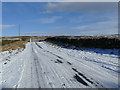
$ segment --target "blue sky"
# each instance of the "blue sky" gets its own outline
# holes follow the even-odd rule
[[[2,32],[3,36],[14,36],[18,35],[18,26],[20,23],[21,29],[21,34],[24,35],[22,34],[31,35],[29,34],[36,35],[85,35],[112,34],[117,34],[118,32],[118,13],[117,2],[111,3],[104,3],[106,2],[100,3],[101,2],[97,3],[93,2],[89,3],[88,2],[84,3],[80,2],[75,3],[75,2],[50,2],[3,2],[2,5]]]

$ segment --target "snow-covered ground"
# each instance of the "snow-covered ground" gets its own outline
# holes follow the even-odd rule
[[[44,42],[31,42],[33,43],[28,43],[26,44],[26,48],[23,50],[15,50],[11,52],[6,51],[1,53],[0,58],[2,57],[2,60],[0,60],[0,64],[2,64],[2,82],[0,85],[3,88],[117,88],[118,86],[118,67],[119,69],[118,60],[118,55],[114,54],[102,54],[94,52],[91,52],[91,50],[85,50],[79,49],[81,50],[76,50],[68,49],[50,45],[48,43]],[[104,52],[108,52],[106,49]],[[0,72],[0,76],[1,78],[1,74]],[[97,51],[97,50],[98,49],[94,50]]]
[[[22,49],[17,49],[15,50],[5,51],[0,53],[0,59],[1,57],[0,63],[2,67],[0,70],[0,72],[3,72],[1,73],[0,74],[1,79],[2,78],[1,82],[3,83],[0,83],[0,87],[3,87],[1,86],[6,87],[7,87],[11,84],[12,85],[15,83],[17,83],[17,79],[19,79],[19,74],[21,74],[21,72],[22,71],[18,70],[22,68],[20,66],[24,63],[22,61],[25,59],[21,59],[21,54],[23,53],[20,53],[24,50]],[[7,83],[7,82],[11,82],[12,83]],[[14,78],[16,79],[13,79]]]

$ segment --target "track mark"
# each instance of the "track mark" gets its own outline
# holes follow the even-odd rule
[[[37,66],[38,60],[38,58],[33,49],[33,48],[32,46],[32,50],[35,62],[36,69],[37,81],[37,82],[39,86],[39,88],[41,88],[39,80],[39,75]]]
[[[73,65],[69,62],[66,62],[70,65]]]
[[[81,73],[79,72],[74,68],[72,68],[72,69],[85,79],[92,84],[94,83],[91,81],[85,76]]]
[[[43,51],[46,52],[51,53],[51,54],[56,56],[60,59],[64,59],[63,58],[49,51],[45,50]],[[36,44],[39,48],[43,49],[37,42]]]
[[[39,44],[35,42],[35,43],[39,48],[43,49]]]
[[[87,83],[76,74],[75,73],[74,78],[80,83],[81,83],[86,86],[89,86]]]
[[[46,50],[48,52],[54,55],[60,59],[64,59],[63,58],[51,52]]]
[[[56,63],[63,63],[61,60],[57,59],[55,60],[58,60],[54,62]]]

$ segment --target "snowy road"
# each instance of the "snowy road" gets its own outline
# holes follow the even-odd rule
[[[27,48],[21,53],[15,56],[13,56],[11,62],[8,63],[8,65],[3,65],[3,71],[2,84],[3,88],[52,88],[100,88],[108,88],[112,87],[117,88],[118,84],[118,74],[117,70],[118,66],[117,61],[118,60],[116,55],[103,55],[95,53],[74,50],[56,47],[50,45],[45,43],[46,42],[33,42],[26,44]]]

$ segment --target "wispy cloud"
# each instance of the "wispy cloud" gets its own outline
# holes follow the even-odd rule
[[[49,17],[43,18],[41,18],[40,21],[42,23],[53,23],[60,19],[62,19],[62,16],[53,16],[51,17],[47,18]]]
[[[118,22],[116,21],[104,21],[102,22],[94,23],[86,25],[76,26],[78,27],[74,27],[72,28],[76,30],[83,31],[84,29],[84,32],[88,32],[89,33],[93,32],[97,34],[114,34],[118,33]]]
[[[69,27],[67,26],[58,26],[54,27],[49,27],[52,29],[63,29]]]
[[[0,25],[0,30],[5,29],[7,29],[11,27],[15,27],[17,25]]]
[[[64,2],[54,3],[55,2],[51,3],[50,2],[46,5],[45,9],[47,10],[42,13],[46,13],[61,12],[93,12],[91,13],[95,12],[94,13],[98,12],[96,13],[101,12],[108,11],[117,10],[118,4],[117,6],[118,3],[117,2],[115,3],[116,2],[112,3],[106,2],[107,3],[103,2],[90,2],[92,3],[88,2],[87,3],[85,2],[80,2],[82,3],[74,2],[66,2],[68,3]]]
[[[29,34],[33,35],[36,34],[34,35],[39,34],[44,34],[45,36],[45,34],[49,35],[53,34],[51,35],[63,35],[67,34],[65,35],[70,34],[74,34],[89,35],[104,34],[117,34],[118,32],[118,22],[114,19],[115,20],[111,19],[107,21],[105,21],[97,22],[84,25],[77,26],[75,27],[71,27],[71,29],[69,29],[68,30],[67,26],[52,27],[53,29],[57,29],[67,28],[66,30],[64,31],[57,31],[51,32],[53,31],[49,32],[33,32],[23,33],[25,34]]]

